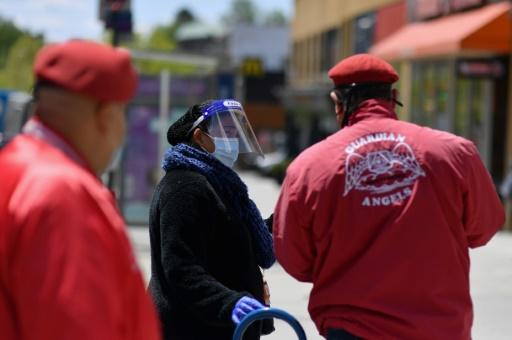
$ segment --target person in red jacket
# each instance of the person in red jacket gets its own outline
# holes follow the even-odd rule
[[[0,189],[0,332],[2,339],[75,340],[160,339],[158,322],[127,236],[124,223],[111,193],[97,178],[107,167],[122,143],[125,130],[125,106],[135,93],[137,76],[126,51],[93,42],[73,40],[68,42],[45,46],[36,57],[34,68],[36,80],[35,91],[35,116],[25,125],[23,133],[3,145],[0,151],[1,184]]]
[[[467,249],[485,245],[504,223],[504,212],[493,184],[472,142],[452,134],[397,120],[395,112],[396,92],[391,86],[399,77],[390,64],[375,56],[360,54],[344,59],[328,72],[335,85],[331,93],[341,130],[302,152],[289,166],[275,211],[273,232],[277,259],[287,272],[300,281],[313,283],[308,309],[320,333],[328,339],[361,339],[470,340],[473,312],[469,286],[470,261]]]

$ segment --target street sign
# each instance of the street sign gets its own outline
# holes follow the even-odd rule
[[[505,76],[506,72],[506,67],[503,61],[497,59],[489,58],[490,59],[482,58],[477,58],[473,59],[461,59],[457,61],[457,71],[460,76],[470,77],[491,78],[497,79]]]
[[[105,23],[108,12],[113,10],[117,11],[130,10],[131,8],[131,0],[99,0],[98,13],[98,18]]]
[[[114,30],[116,33],[127,34],[131,34],[133,29],[133,24],[131,8],[131,0],[100,0],[99,5],[99,19],[104,22],[105,28]]]
[[[260,58],[247,58],[243,61],[241,70],[243,75],[248,76],[261,76],[264,74],[264,70],[262,62]]]

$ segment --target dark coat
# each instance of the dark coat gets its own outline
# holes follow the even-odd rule
[[[251,296],[263,302],[262,276],[256,261],[249,231],[229,210],[220,198],[204,176],[196,172],[185,170],[170,170],[163,178],[157,187],[153,199],[150,212],[151,270],[150,289],[162,322],[164,339],[173,340],[231,340],[234,330],[234,324],[231,319],[231,312],[238,299],[244,296]],[[248,340],[260,339],[261,323],[257,322],[249,328],[244,339]]]

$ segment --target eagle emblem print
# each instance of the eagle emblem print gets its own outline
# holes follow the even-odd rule
[[[362,202],[362,206],[387,206],[393,204],[399,204],[412,195],[412,185],[421,177],[425,175],[410,145],[406,143],[405,136],[398,134],[382,132],[371,134],[361,137],[350,143],[346,148],[345,171],[346,170],[344,196],[346,196],[353,190],[368,192]]]

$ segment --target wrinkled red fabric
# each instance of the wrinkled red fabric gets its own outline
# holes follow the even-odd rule
[[[160,339],[159,328],[154,309],[146,293],[143,280],[125,231],[124,223],[109,192],[91,172],[74,162],[59,150],[43,141],[27,135],[20,135],[0,151],[1,184],[0,189],[0,327],[1,339],[33,339],[44,340],[67,339],[82,340],[99,339]]]

